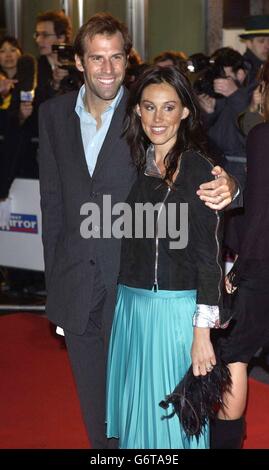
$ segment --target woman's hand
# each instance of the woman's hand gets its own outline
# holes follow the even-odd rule
[[[225,277],[225,287],[226,291],[228,294],[232,294],[237,288],[238,287],[234,287],[231,282],[230,283],[229,277],[227,274]]]
[[[194,376],[198,376],[200,375],[204,376],[213,369],[216,364],[216,359],[213,347],[210,338],[210,328],[194,327],[194,334],[191,352],[193,372]]]
[[[263,85],[259,85],[254,91],[252,95],[252,99],[249,107],[249,111],[252,112],[258,112],[262,115],[263,115],[262,108],[263,103],[262,102],[263,89]]]
[[[32,114],[33,110],[33,106],[32,102],[21,102],[20,105],[20,122],[21,124]]]
[[[14,87],[18,80],[5,78],[3,75],[0,75],[0,93],[3,98],[5,98],[10,92]]]

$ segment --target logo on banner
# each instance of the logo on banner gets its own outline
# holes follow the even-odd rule
[[[9,228],[0,228],[0,230],[12,232],[17,232],[26,233],[37,234],[38,232],[38,224],[37,217],[36,215],[20,214],[11,213],[10,215],[9,224]]]

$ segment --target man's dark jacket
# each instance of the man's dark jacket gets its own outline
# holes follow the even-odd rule
[[[48,294],[47,301],[47,315],[52,322],[76,334],[82,334],[85,330],[88,322],[94,283],[96,266],[100,268],[106,289],[115,289],[119,270],[120,252],[120,240],[113,238],[82,238],[80,231],[81,224],[87,215],[80,215],[81,208],[87,202],[95,203],[101,210],[100,224],[95,224],[94,230],[102,236],[102,204],[104,195],[111,195],[111,207],[118,202],[124,202],[136,177],[136,171],[132,163],[129,148],[122,134],[127,95],[126,90],[114,114],[107,134],[99,154],[93,176],[89,174],[83,147],[79,118],[75,110],[77,92],[72,92],[41,104],[39,115],[40,121],[39,133],[40,143],[40,183],[46,282]],[[111,306],[111,319],[113,314],[113,306]]]

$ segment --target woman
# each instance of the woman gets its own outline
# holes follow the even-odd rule
[[[6,36],[0,40],[0,97],[1,95],[0,109],[4,110],[8,108],[10,104],[11,98],[11,94],[12,90],[17,82],[16,78],[17,68],[17,64],[18,60],[22,53],[22,51],[17,41],[14,37]]]
[[[250,131],[247,141],[247,181],[244,199],[244,206],[245,210],[243,231],[241,235],[239,255],[227,279],[227,292],[234,292],[235,297],[234,308],[236,320],[220,343],[222,350],[222,357],[229,365],[232,376],[233,386],[230,393],[225,394],[224,398],[225,406],[212,427],[212,448],[240,448],[244,437],[244,421],[243,414],[245,409],[247,396],[247,365],[258,349],[269,343],[269,249],[268,244],[269,222],[269,210],[268,206],[269,192],[269,169],[268,152],[269,130],[269,62],[264,64],[263,83],[263,96],[264,122],[257,125]]]
[[[210,339],[210,328],[219,326],[219,307],[221,300],[222,269],[220,263],[220,215],[206,207],[196,194],[196,188],[209,179],[213,166],[204,153],[202,145],[203,139],[199,122],[198,106],[189,82],[175,67],[150,67],[136,82],[132,91],[127,112],[128,122],[127,138],[140,176],[130,192],[127,202],[132,211],[132,231],[123,238],[117,302],[111,337],[108,364],[107,409],[107,437],[118,437],[120,448],[208,448],[208,429],[206,425],[198,442],[194,439],[188,440],[180,426],[178,418],[162,419],[165,412],[159,407],[159,402],[174,389],[191,364],[195,375],[205,375],[217,364]],[[151,206],[156,209],[152,217],[140,213],[141,205],[146,204],[149,211]],[[167,409],[166,417],[173,410]]]

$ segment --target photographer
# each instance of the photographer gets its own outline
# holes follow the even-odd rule
[[[223,153],[227,161],[227,170],[237,178],[243,187],[245,180],[245,138],[241,133],[238,127],[238,115],[246,109],[251,99],[251,87],[247,86],[247,81],[248,69],[241,54],[229,47],[217,50],[212,57],[214,62],[210,69],[205,72],[194,85],[196,91],[203,111],[203,117],[204,123],[208,130],[208,136]]]
[[[61,51],[65,52],[69,52],[71,47],[72,29],[70,19],[61,11],[48,11],[37,16],[36,29],[34,34],[34,38],[39,49],[40,56],[38,60],[38,85],[36,93],[35,103],[37,107],[43,102],[58,94],[80,88],[79,74],[76,73],[77,83],[73,76],[74,68],[66,66],[65,61],[66,55],[61,61]],[[71,58],[71,51],[68,59]],[[58,48],[61,44],[61,49]]]

